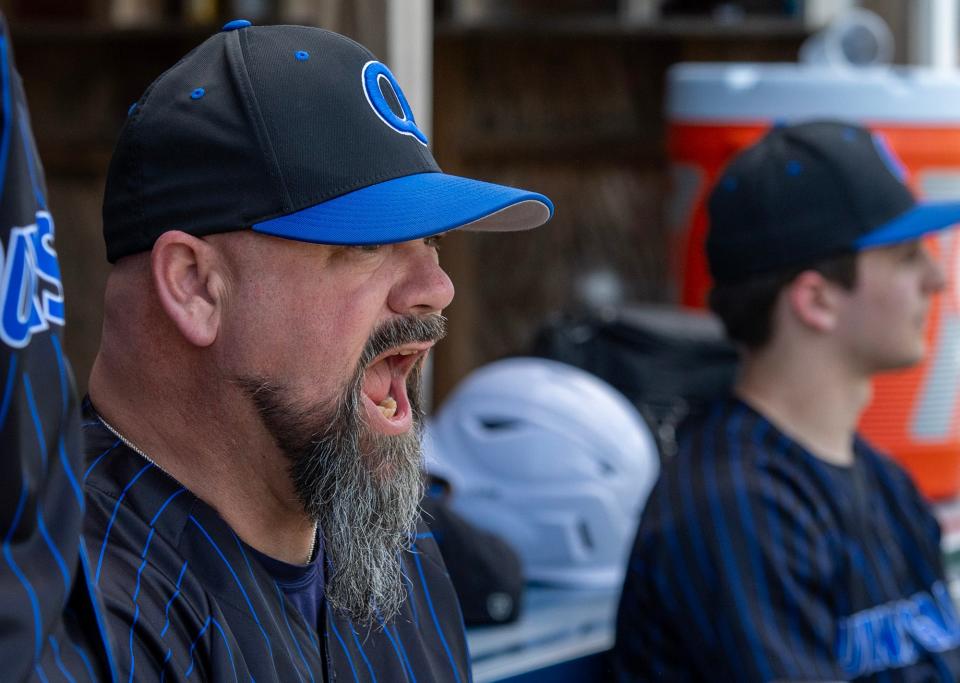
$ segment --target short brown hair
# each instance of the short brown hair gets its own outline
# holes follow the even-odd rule
[[[781,292],[803,272],[813,270],[820,273],[828,280],[852,291],[856,284],[857,266],[857,252],[848,251],[828,259],[809,265],[752,277],[747,280],[733,284],[718,284],[710,291],[708,306],[722,321],[729,339],[751,350],[762,348],[770,341],[773,333],[773,310]]]

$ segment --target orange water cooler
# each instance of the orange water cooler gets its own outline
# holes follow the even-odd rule
[[[960,78],[927,70],[880,67],[838,69],[790,64],[679,64],[668,75],[668,142],[673,186],[669,212],[674,275],[680,301],[686,306],[703,307],[710,284],[703,247],[707,226],[705,199],[724,165],[738,151],[758,139],[772,123],[834,117],[859,122],[882,134],[908,170],[908,182],[919,197],[960,200]],[[902,462],[927,496],[940,499],[960,495],[960,230],[942,232],[928,239],[930,246],[944,265],[948,279],[947,289],[935,299],[928,329],[928,356],[920,366],[876,378],[873,399],[862,419],[861,431],[870,441]]]

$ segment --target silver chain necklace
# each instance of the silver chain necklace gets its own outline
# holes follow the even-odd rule
[[[175,481],[180,482],[152,459],[140,448],[115,428],[98,413],[96,415],[98,419],[109,431],[129,448],[135,452],[159,470]],[[308,557],[307,564],[313,561],[316,550],[317,542],[317,525],[315,525]]]
[[[165,474],[175,480],[173,476],[148,456],[136,445],[129,439],[121,433],[108,422],[101,415],[97,414],[97,417],[100,421],[108,430],[128,447]]]

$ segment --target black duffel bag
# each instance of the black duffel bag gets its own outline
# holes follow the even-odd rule
[[[636,305],[602,315],[564,315],[551,318],[537,334],[532,350],[532,355],[558,360],[591,372],[614,386],[630,399],[648,422],[656,435],[663,455],[671,455],[675,450],[675,429],[683,419],[703,409],[706,404],[730,391],[736,374],[738,359],[735,347],[725,338],[721,323],[713,314],[676,307],[653,305]]]

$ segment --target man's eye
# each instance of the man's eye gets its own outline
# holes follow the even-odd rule
[[[369,244],[367,245],[356,245],[354,248],[360,251],[365,252],[372,253],[378,251],[383,247],[379,244]]]
[[[912,261],[917,260],[923,255],[923,248],[919,245],[911,245],[906,248],[903,256],[904,260],[908,261]]]

